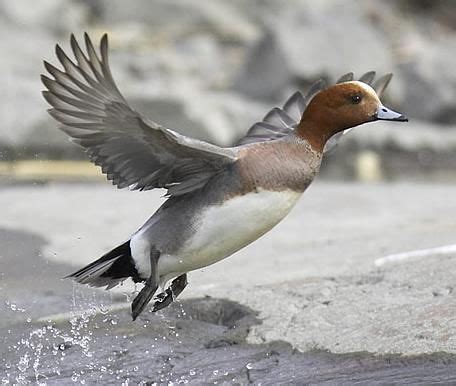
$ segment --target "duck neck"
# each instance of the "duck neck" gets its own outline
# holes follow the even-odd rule
[[[315,119],[314,115],[308,114],[304,114],[296,130],[296,135],[301,138],[307,141],[314,150],[321,153],[330,137],[335,134],[338,130],[332,126],[330,122],[326,122],[326,119],[321,119],[322,117],[319,119]]]

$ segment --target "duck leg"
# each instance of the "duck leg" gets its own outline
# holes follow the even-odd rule
[[[163,292],[157,295],[157,300],[154,302],[152,312],[155,312],[162,309],[166,307],[174,301],[182,292],[188,283],[186,274],[182,274],[173,280],[168,288]]]
[[[158,259],[160,255],[159,251],[153,247],[150,253],[150,257],[151,271],[150,277],[146,280],[145,285],[139,293],[135,298],[132,303],[131,310],[131,314],[134,321],[137,317],[143,310],[149,302],[155,293],[158,287],[158,272],[157,267]]]

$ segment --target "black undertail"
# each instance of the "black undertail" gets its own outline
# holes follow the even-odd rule
[[[127,241],[104,255],[100,258],[72,274],[67,276],[67,278],[71,278],[80,283],[96,287],[102,287],[106,286],[109,289],[114,287],[124,280],[130,277],[136,282],[142,281],[140,278],[131,254],[130,241]]]

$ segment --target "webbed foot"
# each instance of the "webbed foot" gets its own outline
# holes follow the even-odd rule
[[[186,274],[184,274],[179,276],[172,281],[170,285],[165,291],[158,294],[153,305],[152,313],[158,311],[170,305],[182,292],[188,283]]]

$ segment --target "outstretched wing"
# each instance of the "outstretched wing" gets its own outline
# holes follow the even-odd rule
[[[61,129],[70,136],[71,140],[84,148],[93,162],[101,167],[103,172],[119,188],[129,187],[133,189],[146,190],[157,188],[168,188],[168,195],[181,195],[201,188],[217,173],[236,160],[236,152],[232,149],[221,148],[205,142],[186,137],[147,119],[130,107],[118,89],[113,79],[108,62],[108,42],[106,33],[101,40],[99,57],[87,33],[85,35],[86,55],[78,44],[74,36],[71,36],[71,46],[76,61],[71,60],[57,44],[55,54],[63,67],[63,71],[46,62],[44,66],[54,79],[42,75],[41,79],[47,90],[43,92],[43,97],[54,107],[48,112],[63,125]]]
[[[297,127],[308,104],[317,93],[326,88],[326,82],[322,79],[313,84],[304,97],[299,91],[294,93],[285,103],[282,109],[277,107],[274,108],[267,113],[261,122],[255,123],[249,130],[247,134],[238,141],[237,145],[243,145],[256,142],[269,141],[278,139],[291,133]],[[380,98],[392,78],[392,74],[388,73],[377,80],[372,86],[376,91]],[[335,135],[328,141],[324,149],[324,153],[331,151],[338,143],[343,135],[348,133],[351,130],[346,130]],[[371,85],[375,79],[376,71],[369,71],[361,76],[359,81]],[[350,72],[341,76],[336,83],[350,82],[354,80],[354,74]]]

